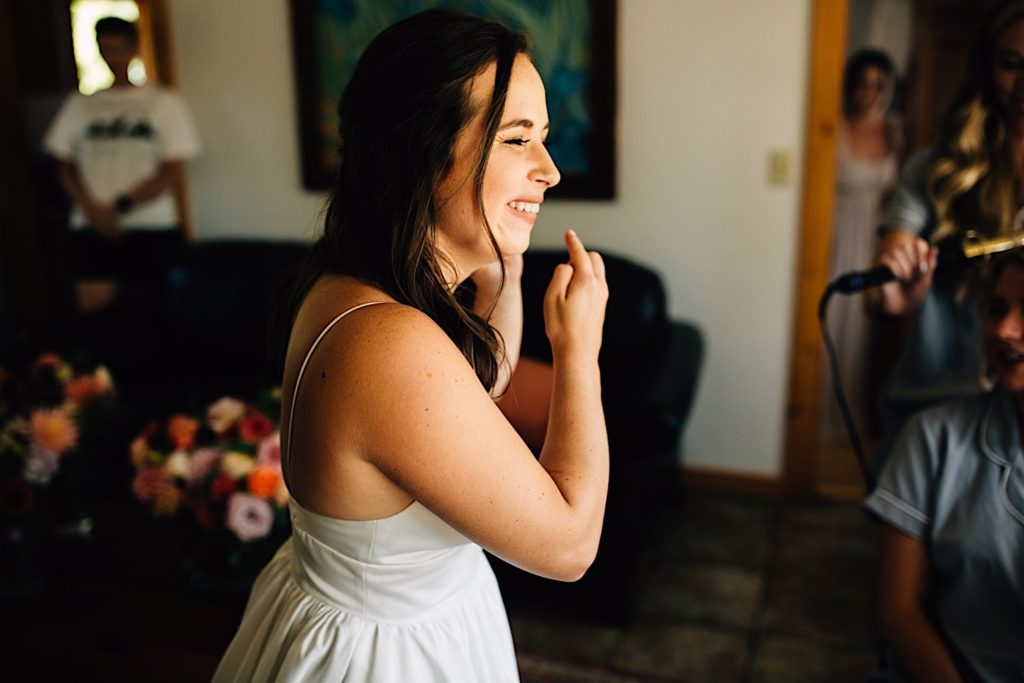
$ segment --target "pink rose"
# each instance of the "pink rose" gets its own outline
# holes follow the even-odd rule
[[[246,542],[262,538],[269,534],[273,526],[274,516],[272,508],[267,501],[245,493],[234,493],[229,500],[226,523],[227,527],[232,530],[239,539]]]
[[[223,454],[220,450],[213,448],[198,448],[192,455],[190,459],[190,467],[189,482],[196,482],[202,481],[207,476],[217,467]]]
[[[281,451],[280,432],[276,431],[261,441],[258,447],[256,458],[257,464],[272,467],[280,474],[281,468]]]

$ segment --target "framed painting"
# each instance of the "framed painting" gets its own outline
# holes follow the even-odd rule
[[[312,191],[329,189],[338,164],[337,103],[363,49],[378,32],[397,20],[421,10],[441,6],[457,8],[525,30],[530,37],[534,61],[545,83],[551,127],[547,146],[562,175],[562,182],[550,191],[551,198],[611,199],[615,191],[615,159],[616,57],[615,0],[290,0],[299,106],[300,143],[303,185]]]

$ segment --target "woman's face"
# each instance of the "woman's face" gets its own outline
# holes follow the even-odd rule
[[[997,102],[1004,116],[1011,119],[1024,119],[1024,20],[1019,20],[1003,31],[995,43],[992,62],[994,90]]]
[[[1024,267],[1014,264],[1005,266],[984,306],[982,339],[986,356],[999,384],[1011,392],[1024,392]]]
[[[889,106],[890,92],[890,78],[883,70],[873,66],[868,66],[862,70],[853,93],[855,110],[859,114],[864,114],[874,110],[884,111]]]
[[[546,190],[559,182],[560,175],[544,145],[547,136],[548,120],[544,86],[536,69],[527,57],[518,55],[513,65],[504,110],[484,174],[482,200],[488,224],[503,255],[522,254],[526,249]],[[453,169],[438,189],[438,245],[457,267],[460,280],[484,265],[494,262],[495,256],[475,199],[473,177],[484,133],[486,110],[493,91],[496,67],[492,64],[471,81],[469,96],[475,114],[455,144]]]

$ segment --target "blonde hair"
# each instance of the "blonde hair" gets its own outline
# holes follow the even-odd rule
[[[935,243],[949,237],[960,236],[970,229],[989,236],[1007,231],[1013,223],[1021,198],[1019,187],[1020,174],[1010,148],[1005,122],[997,108],[992,73],[992,50],[999,37],[1010,25],[1024,19],[1024,0],[1015,0],[996,4],[984,22],[971,50],[961,91],[951,107],[927,182],[927,188],[938,222],[930,240]]]

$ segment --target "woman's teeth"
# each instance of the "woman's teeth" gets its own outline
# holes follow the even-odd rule
[[[540,207],[540,203],[535,203],[514,201],[507,204],[515,210],[534,214],[538,214]]]

